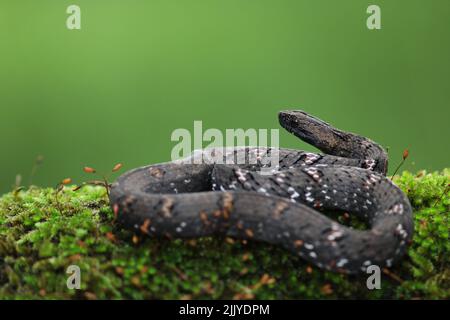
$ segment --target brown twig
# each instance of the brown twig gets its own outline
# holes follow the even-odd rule
[[[440,202],[444,196],[450,189],[450,184],[447,184],[446,188],[445,188],[443,193],[441,195],[436,201],[433,206],[433,209],[438,203],[439,202]]]
[[[397,275],[392,272],[386,268],[383,268],[383,273],[390,277],[392,279],[400,283],[403,283],[404,282],[403,279],[402,279]]]

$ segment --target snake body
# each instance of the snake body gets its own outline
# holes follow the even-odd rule
[[[280,124],[291,133],[321,150],[323,154],[287,149],[279,149],[278,170],[270,175],[260,175],[261,163],[219,164],[215,162],[206,162],[199,164],[193,160],[205,157],[205,151],[198,152],[184,160],[151,165],[134,169],[123,174],[111,187],[110,200],[119,224],[126,228],[152,236],[187,238],[222,235],[239,239],[250,239],[282,246],[322,269],[346,273],[365,272],[368,266],[390,267],[403,256],[413,235],[412,207],[402,191],[385,177],[387,169],[387,154],[378,144],[364,137],[336,129],[329,124],[302,111],[281,111],[279,115]],[[368,230],[357,230],[343,225],[320,213],[335,210],[348,212],[366,220],[369,226]],[[269,154],[275,150],[269,148],[244,147],[225,150],[223,157],[228,159],[239,153],[245,156]]]

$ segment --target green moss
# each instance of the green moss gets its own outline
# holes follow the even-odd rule
[[[246,244],[228,239],[206,238],[193,241],[146,239],[140,239],[138,244],[133,244],[133,234],[119,229],[113,222],[113,216],[102,188],[87,187],[75,192],[67,188],[60,194],[58,204],[55,199],[55,190],[50,188],[44,189],[33,187],[28,190],[4,195],[0,200],[0,298],[16,299],[31,298],[61,299],[80,298],[130,298],[134,299],[155,298],[255,298],[259,299],[340,298],[450,298],[450,283],[449,198],[450,169],[439,173],[420,172],[416,175],[406,172],[394,180],[407,193],[415,210],[414,216],[416,232],[407,257],[388,274],[382,276],[382,290],[367,290],[365,278],[325,272],[313,267],[282,249],[262,243],[250,242]],[[76,263],[81,269],[82,290],[69,290],[66,286],[66,267]]]

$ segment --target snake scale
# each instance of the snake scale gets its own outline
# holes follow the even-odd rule
[[[367,138],[337,129],[325,122],[302,111],[281,111],[279,116],[280,125],[299,138],[321,150],[323,154],[280,148],[278,170],[269,176],[260,174],[261,163],[225,164],[210,161],[199,164],[191,160],[204,157],[205,151],[198,152],[186,159],[136,168],[121,175],[111,187],[110,200],[118,222],[123,227],[152,236],[187,238],[221,235],[239,239],[250,239],[282,246],[322,269],[345,273],[365,272],[368,266],[390,267],[404,255],[413,235],[412,208],[405,194],[386,177],[388,156],[382,147]],[[324,211],[344,211],[364,219],[368,224],[368,230],[359,230],[345,226],[324,215]],[[273,153],[271,148],[242,147],[231,149],[227,148],[223,155],[227,159],[234,156],[239,152],[247,156]]]

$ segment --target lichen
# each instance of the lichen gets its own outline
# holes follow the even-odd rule
[[[286,250],[263,243],[249,242],[245,243],[227,238],[206,238],[190,240],[144,239],[119,228],[114,222],[114,216],[109,207],[104,188],[89,186],[75,192],[67,187],[55,199],[55,189],[32,187],[27,190],[5,194],[0,199],[0,299],[145,299],[211,299],[220,298],[251,299],[309,299],[313,298],[404,299],[418,298],[429,299],[450,299],[450,243],[449,238],[450,170],[446,169],[441,172],[429,173],[422,171],[417,174],[405,172],[394,181],[406,192],[414,208],[415,234],[407,255],[400,263],[383,273],[381,290],[367,290],[365,276],[350,276],[323,271],[292,255]],[[67,289],[67,266],[76,264],[81,268],[81,290]]]

